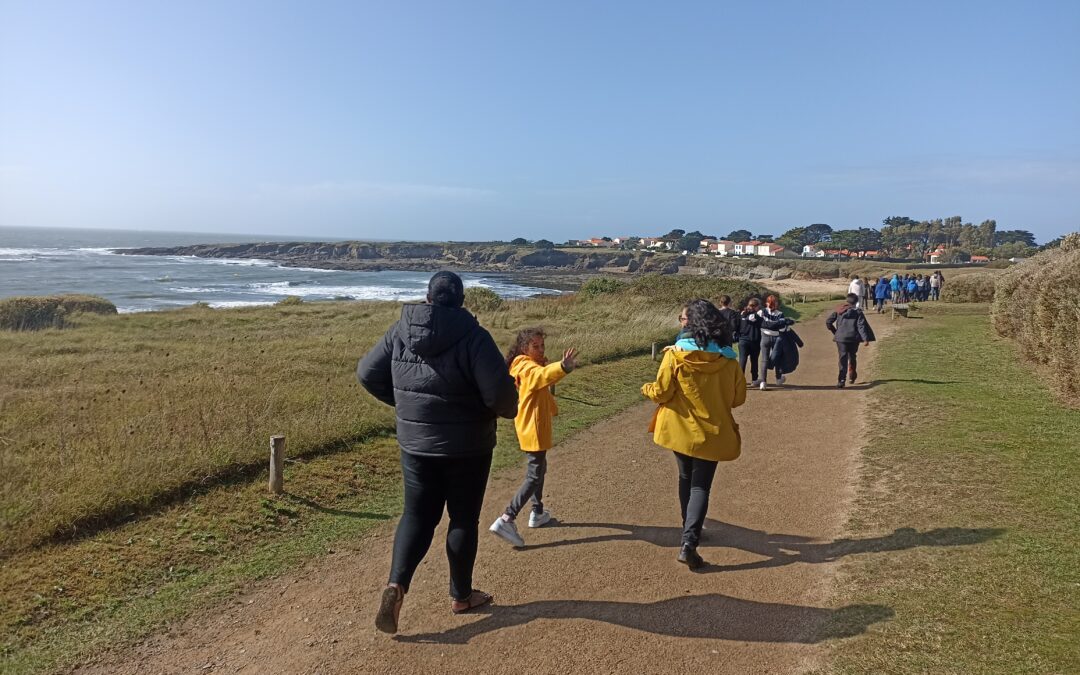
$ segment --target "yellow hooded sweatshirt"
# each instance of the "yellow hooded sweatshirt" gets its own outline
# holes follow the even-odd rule
[[[718,353],[668,350],[664,354],[655,382],[643,385],[641,393],[659,405],[649,430],[654,432],[654,442],[660,446],[688,456],[713,461],[735,460],[739,455],[741,447],[739,428],[732,417],[731,410],[743,404],[746,397],[746,382],[737,362]]]
[[[544,451],[552,447],[552,418],[559,413],[556,402],[549,388],[566,376],[560,361],[543,366],[525,355],[518,355],[510,366],[510,374],[515,380],[518,390],[518,412],[515,418],[515,426],[521,451],[529,452]]]

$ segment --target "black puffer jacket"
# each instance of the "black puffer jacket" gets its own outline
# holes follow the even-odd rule
[[[490,453],[496,442],[496,417],[514,418],[517,412],[517,391],[504,360],[490,334],[464,309],[428,304],[408,304],[403,307],[401,319],[389,329],[382,340],[358,363],[357,376],[363,386],[376,398],[396,408],[398,443],[404,452],[425,456],[464,456]]]

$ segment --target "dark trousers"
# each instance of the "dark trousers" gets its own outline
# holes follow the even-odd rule
[[[741,370],[745,376],[746,366],[748,358],[750,363],[752,380],[757,382],[759,374],[759,358],[761,351],[761,343],[758,341],[746,341],[740,340],[738,344],[739,363]]]
[[[483,455],[455,458],[417,456],[402,451],[401,459],[404,487],[404,511],[395,534],[390,582],[398,584],[407,592],[416,569],[431,545],[436,527],[442,519],[444,506],[450,518],[446,541],[446,552],[450,569],[450,594],[454,599],[465,600],[472,594],[472,574],[477,551],[479,519],[492,459],[490,452]]]
[[[537,452],[527,452],[526,478],[519,490],[512,499],[505,512],[511,519],[515,518],[528,501],[532,499],[533,511],[538,514],[542,514],[544,510],[543,503],[543,488],[547,465],[547,452],[542,450]]]
[[[858,342],[837,342],[839,358],[839,371],[838,382],[843,382],[850,371],[852,382],[855,378],[857,373],[857,353],[860,343]]]
[[[702,529],[707,513],[711,487],[718,462],[695,458],[679,453],[674,453],[678,465],[679,479],[679,495],[683,524],[682,543],[696,548],[699,542]]]
[[[780,340],[782,336],[772,336],[763,334],[761,339],[760,348],[761,372],[761,380],[766,382],[769,369],[774,367],[772,363],[771,356],[772,349],[776,342]],[[779,367],[775,367],[777,380],[783,373]]]

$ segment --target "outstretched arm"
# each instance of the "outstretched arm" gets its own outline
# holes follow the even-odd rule
[[[674,353],[669,351],[665,353],[654,382],[644,384],[641,390],[643,395],[659,405],[665,403],[673,397],[675,390]]]

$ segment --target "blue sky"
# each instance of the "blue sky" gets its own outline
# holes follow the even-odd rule
[[[1080,225],[1080,2],[767,2],[734,7],[717,2],[335,2],[0,1],[0,225],[122,228],[419,239],[551,238],[661,233],[676,227],[720,234],[739,228],[775,234],[794,226],[824,221],[836,228],[878,225],[885,216],[997,218],[999,228],[1028,228],[1043,242]]]

